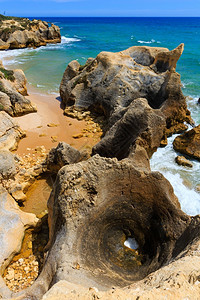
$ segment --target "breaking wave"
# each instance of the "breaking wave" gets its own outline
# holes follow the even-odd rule
[[[160,44],[161,42],[160,41],[156,41],[153,39],[152,39],[149,41],[138,40],[137,42],[143,44],[150,44],[155,43]]]

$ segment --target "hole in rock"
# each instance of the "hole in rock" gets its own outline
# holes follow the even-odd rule
[[[49,235],[48,229],[48,225],[47,202],[52,188],[53,182],[52,178],[49,176],[44,176],[35,181],[26,193],[27,199],[23,204],[21,208],[24,212],[34,213],[41,221],[37,228],[30,228],[26,230],[21,249],[19,253],[13,257],[11,262],[4,272],[3,277],[7,285],[13,292],[17,292],[22,290],[32,285],[42,271],[44,260],[44,248],[47,244]]]
[[[129,239],[128,237],[124,243],[124,245],[128,248],[135,250],[139,248],[139,246],[136,240],[134,239],[136,238],[133,238],[129,237]]]

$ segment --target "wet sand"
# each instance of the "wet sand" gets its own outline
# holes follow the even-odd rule
[[[73,135],[77,135],[81,133],[87,126],[87,121],[80,121],[63,115],[63,111],[60,106],[60,102],[59,95],[45,94],[41,94],[36,90],[29,86],[28,87],[29,96],[25,96],[33,102],[37,107],[37,112],[14,118],[21,127],[21,129],[25,131],[27,136],[20,141],[16,153],[20,155],[31,153],[37,146],[44,146],[48,150],[52,148],[52,147],[56,147],[59,141],[63,141],[69,144],[79,150],[86,148],[90,148],[98,142],[97,137],[93,136],[89,137],[73,138]],[[53,124],[53,127],[49,127],[48,124]]]

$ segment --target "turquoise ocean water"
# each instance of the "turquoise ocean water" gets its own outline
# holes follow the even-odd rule
[[[27,49],[6,51],[0,52],[0,57],[6,66],[12,68],[19,68],[23,69],[30,84],[38,88],[41,93],[58,93],[60,82],[64,71],[67,65],[70,61],[76,59],[83,65],[88,57],[95,57],[101,51],[120,51],[132,46],[137,46],[141,45],[165,47],[172,49],[176,47],[181,43],[185,43],[185,50],[177,65],[177,70],[181,75],[184,94],[188,96],[188,106],[196,123],[200,124],[200,106],[196,103],[200,95],[200,18],[44,18],[40,18],[49,22],[53,22],[61,28],[62,43],[34,49]],[[194,162],[194,166],[192,170],[186,169],[175,164],[174,159],[177,154],[173,151],[172,146],[173,136],[169,141],[167,148],[159,149],[153,156],[151,160],[151,165],[152,169],[161,171],[171,182],[182,206],[183,210],[193,215],[200,212],[200,195],[195,190],[196,185],[200,183],[200,162]]]

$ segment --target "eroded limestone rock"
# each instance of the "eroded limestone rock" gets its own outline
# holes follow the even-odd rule
[[[175,138],[173,145],[174,149],[179,152],[187,155],[198,160],[200,160],[200,125],[198,125],[198,126],[194,128]]]
[[[0,68],[0,111],[6,111],[9,115],[14,116],[19,116],[24,114],[33,112],[37,111],[36,107],[32,104],[30,100],[24,97],[24,96],[28,95],[27,92],[26,84],[27,82],[24,74],[22,70],[8,70],[3,67],[2,63],[0,63],[1,67]]]
[[[11,293],[5,284],[1,276],[14,255],[20,251],[22,242],[24,236],[25,230],[30,227],[35,227],[39,221],[34,214],[26,213],[22,212],[15,201],[7,192],[1,185],[0,187],[0,246],[1,249],[0,254],[0,295],[3,291],[9,298]]]
[[[9,151],[1,150],[0,151],[0,181],[3,180],[9,179],[10,178],[14,178],[14,177],[16,173],[16,167],[14,157]]]
[[[149,47],[142,46],[140,47],[132,47],[118,53],[102,52],[94,59],[89,59],[83,67],[76,61],[71,62],[66,69],[60,87],[60,93],[63,105],[66,106],[66,112],[68,113],[70,105],[70,110],[92,110],[105,115],[107,118],[107,131],[118,121],[122,118],[130,105],[133,105],[136,99],[145,98],[152,109],[160,110],[166,122],[166,126],[165,135],[170,135],[184,130],[188,127],[182,122],[192,122],[189,111],[187,109],[186,101],[181,90],[181,83],[179,74],[175,70],[176,64],[183,51],[183,43],[175,49],[171,51],[165,48]]]
[[[125,110],[123,115],[121,119],[114,124],[104,137],[98,144],[93,147],[93,154],[97,153],[105,157],[117,157],[118,159],[122,159],[130,155],[130,153],[134,151],[133,146],[137,144],[142,146],[147,152],[151,156],[155,150],[159,147],[163,134],[165,127],[165,119],[162,114],[159,110],[155,110],[150,107],[146,99],[139,98],[132,102]]]
[[[177,156],[175,159],[176,163],[179,165],[186,166],[192,168],[193,166],[193,164],[187,159],[183,156]]]
[[[155,271],[173,260],[183,256],[192,244],[199,239],[200,222],[198,217],[194,218],[189,217],[180,210],[180,206],[171,186],[167,180],[158,172],[140,171],[134,167],[133,161],[126,159],[119,162],[115,159],[107,159],[96,155],[87,161],[65,166],[59,171],[55,185],[48,204],[49,211],[50,239],[48,246],[49,252],[42,273],[33,285],[21,294],[20,299],[24,299],[28,296],[39,300],[49,288],[50,283],[56,283],[63,280],[68,282],[65,289],[66,293],[65,297],[72,297],[70,287],[78,284],[84,287],[81,296],[90,294],[89,288],[95,287],[99,290],[102,299],[106,299],[103,290],[107,290],[110,296],[112,287],[125,287]],[[128,237],[134,237],[139,245],[139,249],[133,250],[123,244]],[[55,293],[61,294],[54,287]],[[51,299],[51,294],[45,299]],[[124,297],[124,291],[120,290]]]
[[[68,144],[64,142],[60,142],[56,148],[52,148],[49,153],[44,164],[44,166],[46,166],[48,172],[55,173],[57,173],[62,166],[67,165],[78,162],[81,158],[81,153],[77,150]]]
[[[0,150],[15,150],[20,139],[25,136],[25,135],[21,130],[19,126],[6,112],[2,111],[0,113]]]

